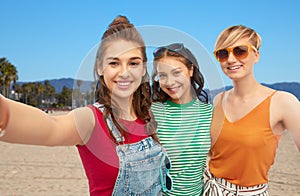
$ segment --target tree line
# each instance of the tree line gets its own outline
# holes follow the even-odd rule
[[[88,104],[93,103],[94,99],[94,90],[95,84],[93,83],[92,87],[90,92],[84,93],[80,92],[80,88],[82,84],[82,80],[76,80],[77,88],[71,89],[65,86],[63,87],[61,92],[57,93],[54,86],[51,85],[49,80],[45,80],[44,82],[30,82],[19,84],[17,83],[18,79],[18,72],[15,66],[11,63],[3,56],[0,60],[0,91],[2,95],[9,98],[32,106],[40,108],[49,108],[56,109],[54,108],[65,109],[81,106]]]

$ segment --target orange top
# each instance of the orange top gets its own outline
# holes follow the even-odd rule
[[[219,132],[217,128],[218,121],[212,128],[211,131],[212,135],[218,132],[220,133],[215,143],[211,149],[211,157],[209,164],[210,171],[216,178],[223,178],[232,183],[242,186],[253,186],[269,182],[268,181],[268,172],[271,166],[274,162],[276,151],[280,137],[275,135],[271,129],[270,124],[270,104],[271,98],[274,93],[273,93],[242,118],[237,121],[232,123],[227,120],[222,108],[222,103],[223,95],[220,101],[216,106],[214,115],[220,123],[220,119],[224,120],[223,124],[221,124],[221,132]]]

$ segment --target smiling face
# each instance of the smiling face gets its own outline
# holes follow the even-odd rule
[[[258,51],[252,49],[249,51],[249,55],[245,58],[240,60],[235,57],[232,52],[229,55],[228,61],[220,62],[221,67],[223,71],[230,79],[234,80],[238,80],[241,78],[248,76],[253,76],[253,68],[254,64],[258,62],[260,56]],[[233,48],[236,46],[245,45],[251,45],[248,38],[242,38],[234,43],[234,44],[228,47]]]
[[[222,69],[225,74],[231,79],[235,82],[243,78],[254,79],[254,75],[253,70],[254,64],[258,62],[260,55],[259,50],[261,46],[262,42],[260,35],[253,29],[242,25],[234,25],[236,26],[231,26],[223,30],[219,35],[216,41],[215,46],[215,55],[220,63]],[[244,46],[246,45],[250,46],[249,54],[243,52],[240,47],[236,50],[232,49],[238,46]],[[216,52],[226,48],[226,49],[230,48],[230,53],[227,60],[227,56],[226,52],[217,54]],[[239,59],[238,59],[233,55],[232,50],[237,55]]]
[[[188,69],[185,64],[184,64],[178,60],[174,57],[171,57],[167,56],[158,60],[157,66],[157,70],[158,74],[159,84],[162,90],[170,96],[171,101],[179,104],[186,103],[190,102],[193,98],[192,94],[191,81],[190,77],[193,75],[193,69]]]
[[[142,76],[144,76],[146,72],[146,68],[143,62],[143,58],[141,50],[138,46],[131,42],[121,40],[117,40],[119,41],[112,42],[106,50],[103,60],[103,65],[98,68],[98,74],[103,75],[104,81],[111,93],[112,92],[111,96],[114,101],[128,100],[132,100],[133,94],[140,85],[142,80]]]

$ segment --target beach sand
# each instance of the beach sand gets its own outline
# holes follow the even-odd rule
[[[46,147],[27,145],[0,143],[0,196],[59,196],[89,196],[88,183],[76,147]],[[281,141],[278,149],[275,163],[271,169],[269,177],[270,179],[270,187],[269,192],[271,196],[300,196],[300,155],[295,145],[289,135],[285,135]],[[62,114],[59,112],[54,112],[54,115]]]

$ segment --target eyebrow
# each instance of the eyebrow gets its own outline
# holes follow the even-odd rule
[[[108,61],[115,60],[119,60],[119,58],[117,57],[109,57],[104,60]],[[140,57],[132,57],[128,60],[144,60]]]
[[[179,70],[183,69],[181,68],[183,67],[177,67],[173,69],[172,70],[172,71]]]
[[[140,57],[133,57],[131,58],[129,59],[131,60],[144,60]]]
[[[177,67],[177,68],[172,69],[171,72],[179,70],[183,70],[182,69],[181,67]],[[166,73],[164,72],[156,72],[159,73]]]

